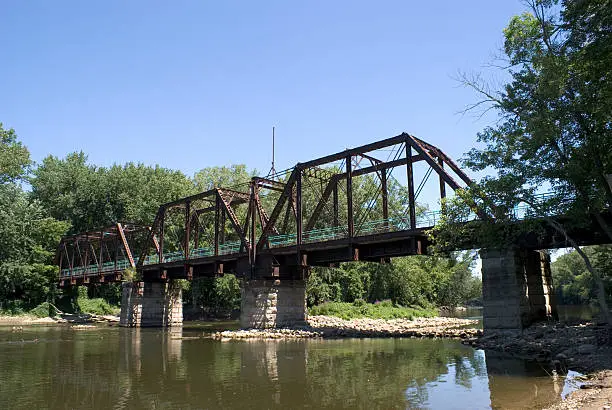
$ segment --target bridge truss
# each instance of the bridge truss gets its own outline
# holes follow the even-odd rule
[[[220,187],[161,205],[151,227],[128,224],[118,224],[96,231],[64,238],[59,248],[60,282],[67,284],[94,281],[120,280],[124,268],[135,268],[143,280],[150,281],[218,275],[229,272],[248,278],[304,278],[308,266],[329,266],[345,261],[359,260],[385,262],[391,257],[425,253],[429,242],[424,232],[435,224],[438,213],[425,211],[416,203],[424,183],[432,175],[438,178],[440,200],[446,197],[448,189],[454,190],[471,185],[472,181],[451,159],[438,148],[409,134],[404,134],[302,163],[284,172],[266,177],[254,177],[245,184],[230,188]],[[423,180],[415,185],[414,166],[423,162],[427,167]]]
[[[248,184],[230,189],[221,187],[165,204],[160,207],[152,227],[147,243],[137,263],[137,268],[147,280],[215,275],[230,272],[249,277],[304,277],[306,266],[328,266],[339,262],[357,260],[384,261],[391,257],[424,253],[428,244],[424,231],[435,224],[435,213],[419,212],[417,197],[422,184],[415,185],[413,164],[424,161],[428,167],[427,176],[434,174],[439,178],[439,199],[445,198],[447,188],[454,190],[471,184],[469,177],[440,149],[406,133],[397,136],[302,163],[280,174],[264,177],[253,177]],[[407,182],[403,184],[393,175],[403,168]]]

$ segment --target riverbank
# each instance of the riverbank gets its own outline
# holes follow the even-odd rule
[[[97,323],[114,323],[119,322],[119,317],[114,315],[99,315],[83,313],[78,314],[63,314],[52,317],[44,317],[42,318],[27,314],[14,316],[4,315],[0,315],[0,326],[25,326],[71,324],[80,324],[78,325]]]
[[[576,321],[572,323],[546,323],[538,324],[526,329],[521,333],[491,333],[479,338],[467,339],[462,342],[477,348],[502,352],[510,356],[545,363],[563,373],[569,369],[583,373],[587,375],[584,385],[578,390],[569,395],[564,401],[550,408],[556,410],[581,408],[588,409],[602,409],[612,405],[612,333],[609,327],[589,321]]]
[[[587,382],[579,389],[573,392],[565,399],[559,403],[546,409],[547,410],[571,410],[579,408],[583,410],[593,410],[610,409],[612,406],[612,370],[606,370],[592,374],[587,377]]]
[[[477,320],[462,319],[442,317],[409,319],[392,319],[388,320],[380,319],[359,318],[347,320],[336,317],[319,315],[309,317],[306,325],[277,329],[252,329],[216,332],[211,335],[212,338],[225,341],[232,340],[259,339],[257,340],[276,339],[307,338],[365,338],[390,337],[441,338],[469,339],[482,335],[482,330],[471,327],[477,324]]]

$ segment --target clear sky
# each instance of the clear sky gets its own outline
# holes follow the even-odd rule
[[[474,144],[476,133],[491,121],[458,114],[467,104],[477,101],[477,96],[454,80],[458,71],[482,71],[502,46],[502,31],[512,16],[525,10],[519,0],[411,1],[152,1],[118,0],[92,1],[4,0],[0,2],[0,122],[15,129],[37,162],[49,154],[60,156],[82,149],[94,164],[105,165],[130,161],[179,169],[189,175],[206,166],[244,163],[264,174],[271,168],[270,127],[277,128],[277,169],[406,131],[438,146],[456,159]]]

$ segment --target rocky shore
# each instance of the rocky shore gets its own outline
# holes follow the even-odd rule
[[[558,368],[565,369],[570,369],[585,373],[589,373],[612,368],[612,347],[610,330],[605,326],[586,321],[582,322],[568,323],[538,324],[526,329],[521,333],[509,333],[505,332],[489,333],[479,338],[466,339],[462,342],[482,349],[500,351],[512,356],[549,363]]]
[[[471,345],[477,348],[503,352],[507,355],[542,362],[564,373],[568,370],[572,370],[587,374],[585,382],[580,389],[572,393],[562,402],[550,408],[555,410],[574,409],[610,409],[612,405],[612,360],[612,332],[609,327],[595,324],[594,322],[585,321],[570,323],[546,323],[538,324],[526,329],[521,333],[500,332],[496,333],[491,333],[479,338],[464,339],[462,343]]]
[[[445,338],[468,339],[483,335],[482,331],[472,327],[478,322],[474,320],[441,317],[431,318],[419,318],[414,320],[402,319],[396,319],[388,320],[363,318],[347,320],[329,316],[310,316],[307,325],[288,328],[260,329],[251,329],[231,331],[213,332],[212,337],[219,340],[233,340],[256,339],[263,340],[272,339],[335,338],[402,337],[425,338]]]
[[[0,326],[10,326],[49,325],[65,324],[82,325],[94,323],[115,323],[119,322],[119,317],[112,315],[77,314],[62,314],[54,317],[49,317],[39,318],[27,315],[11,316],[0,316]]]

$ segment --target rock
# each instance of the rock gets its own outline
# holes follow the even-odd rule
[[[595,353],[596,349],[597,349],[595,345],[589,344],[583,344],[578,347],[578,353],[583,355],[587,354],[591,354]]]

